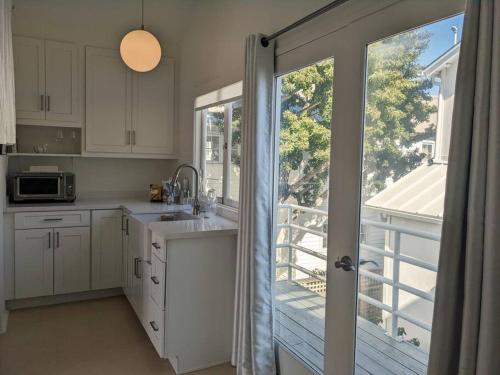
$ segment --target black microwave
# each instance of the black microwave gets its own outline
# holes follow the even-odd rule
[[[11,200],[14,202],[31,202],[36,201],[40,202],[45,201],[73,202],[76,198],[75,185],[75,174],[67,172],[21,172],[13,175],[11,185]]]

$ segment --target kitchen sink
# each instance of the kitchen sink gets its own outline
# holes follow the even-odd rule
[[[175,212],[163,214],[160,215],[160,220],[158,221],[177,221],[192,220],[196,220],[201,219],[201,217],[195,215],[180,211],[181,212]]]
[[[154,222],[170,222],[179,221],[194,220],[198,220],[202,218],[202,217],[191,214],[186,212],[180,211],[174,211],[176,212],[160,213],[136,214],[132,216],[144,224],[148,224]]]

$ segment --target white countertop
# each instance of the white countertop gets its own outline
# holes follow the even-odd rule
[[[216,236],[231,235],[236,235],[238,231],[238,225],[237,223],[219,216],[216,216],[211,218],[205,218],[194,220],[189,220],[166,222],[151,222],[148,226],[151,231],[166,240],[180,239]]]
[[[78,198],[75,202],[69,203],[27,203],[5,204],[4,213],[29,212],[62,211],[73,210],[85,210],[108,209],[124,209],[130,214],[153,213],[161,213],[191,209],[190,206],[174,205],[169,205],[159,202],[150,202],[145,199],[136,198]]]

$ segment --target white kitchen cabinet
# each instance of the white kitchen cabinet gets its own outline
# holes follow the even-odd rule
[[[13,36],[13,43],[14,68],[15,72],[15,90],[16,114],[18,121],[23,119],[40,120],[45,119],[45,56],[44,41],[39,39]]]
[[[86,151],[108,153],[131,153],[131,110],[130,106],[131,94],[131,77],[127,67],[123,62],[117,50],[91,47],[86,47],[86,147]]]
[[[53,240],[53,229],[25,229],[25,230],[15,230],[15,267],[14,271],[15,277],[15,298],[24,298],[35,297],[53,294],[53,252],[52,248]]]
[[[85,291],[90,289],[90,229],[87,227],[75,227],[73,228],[58,228],[54,229],[55,240],[54,247],[54,294],[61,294]]]
[[[132,73],[133,100],[132,115],[132,153],[159,154],[173,154],[173,124],[174,120],[173,116],[174,112],[173,108],[174,70],[173,61],[170,59],[162,58],[160,63],[153,71],[146,73]]]
[[[46,103],[45,107],[46,115],[46,120],[56,122],[79,122],[80,116],[79,111],[78,82],[77,61],[78,55],[76,46],[74,44],[45,40],[45,47]]]
[[[143,275],[142,240],[142,224],[134,218],[129,216],[128,223],[127,256],[128,260],[127,264],[128,272],[127,286],[125,290],[126,295],[140,320],[142,320],[142,312],[143,300],[142,302]]]
[[[169,158],[173,157],[174,101],[174,63],[172,59],[163,59],[157,68],[150,72],[144,73],[134,73],[123,63],[118,50],[90,47],[86,47],[86,138],[85,152],[100,155],[114,154],[119,156],[138,157],[158,157]]]
[[[14,44],[14,60],[16,99],[17,123],[24,125],[62,126],[77,127],[81,126],[80,95],[81,88],[78,70],[78,51],[75,44],[64,42],[59,42],[18,36],[14,36],[13,40]]]
[[[92,224],[91,228],[92,234],[92,265],[91,272],[92,276],[91,283],[92,290],[100,289],[120,287],[122,283],[122,210],[94,210],[92,213]]]
[[[15,235],[14,256],[15,262],[14,274],[16,299],[88,291],[90,287],[90,244],[89,211],[54,211],[52,212],[30,212],[18,213],[14,215]],[[78,222],[81,226],[72,227],[67,224]]]

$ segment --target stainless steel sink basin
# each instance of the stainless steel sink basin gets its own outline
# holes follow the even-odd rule
[[[202,218],[200,217],[195,215],[180,211],[181,212],[175,212],[163,214],[160,215],[160,221],[176,221],[193,220],[197,220]]]

